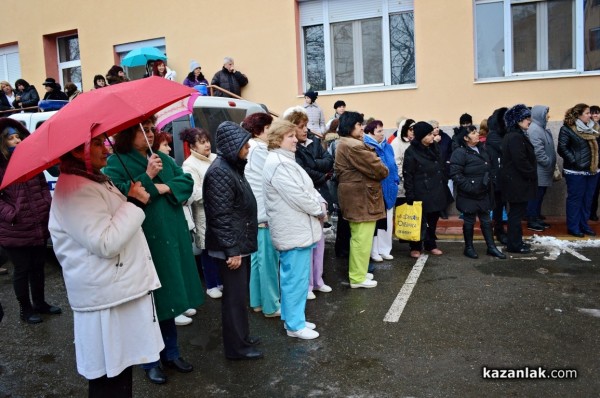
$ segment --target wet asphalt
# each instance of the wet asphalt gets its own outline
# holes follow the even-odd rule
[[[398,322],[390,323],[383,320],[416,261],[408,256],[407,244],[394,243],[394,260],[376,264],[374,275],[379,284],[375,289],[350,289],[347,280],[347,260],[334,258],[332,243],[327,242],[324,279],[334,289],[330,294],[316,292],[317,299],[307,302],[307,320],[316,323],[321,336],[317,340],[303,341],[287,337],[280,320],[250,312],[251,333],[261,338],[265,358],[257,361],[230,361],[223,357],[220,321],[220,301],[208,298],[195,317],[192,325],[178,328],[181,354],[196,368],[190,374],[179,374],[167,369],[168,383],[160,386],[147,382],[141,369],[134,369],[134,397],[484,397],[591,397],[600,395],[600,276],[600,249],[578,249],[589,261],[584,261],[568,253],[561,254],[556,260],[548,259],[546,249],[536,249],[533,254],[498,260],[487,257],[482,243],[475,244],[481,258],[474,260],[463,257],[461,242],[439,242],[444,256],[429,256]],[[87,381],[76,373],[72,321],[59,266],[51,258],[47,264],[47,301],[63,307],[64,313],[58,316],[45,316],[42,325],[27,325],[20,322],[9,276],[0,275],[0,298],[7,315],[0,325],[0,397],[87,397]],[[501,368],[543,367],[547,369],[576,368],[579,377],[573,380],[483,380],[482,366]]]

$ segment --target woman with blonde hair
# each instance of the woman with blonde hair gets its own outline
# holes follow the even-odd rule
[[[272,124],[269,131],[268,142],[269,153],[265,162],[263,172],[265,207],[273,244],[280,254],[281,315],[288,336],[303,339],[313,339],[319,336],[314,324],[306,321],[304,313],[308,291],[311,256],[316,243],[321,240],[322,232],[321,222],[326,217],[326,206],[318,192],[314,187],[311,178],[295,160],[295,153],[297,148],[296,125],[287,121],[279,121]]]
[[[560,130],[558,140],[558,153],[563,159],[563,172],[567,186],[566,212],[568,233],[577,237],[582,237],[586,235],[595,236],[596,232],[588,224],[593,196],[598,181],[599,161],[599,125],[592,120],[589,105],[580,103],[566,111],[563,125]]]

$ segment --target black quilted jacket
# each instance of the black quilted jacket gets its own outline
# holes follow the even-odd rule
[[[576,127],[563,125],[560,130],[558,138],[558,145],[557,149],[558,153],[563,159],[563,168],[568,170],[577,171],[589,171],[590,169],[592,157],[591,150],[588,142],[582,138],[578,136],[575,132]]]
[[[252,136],[247,131],[235,123],[227,121],[220,124],[217,129],[216,136],[217,157],[206,172],[203,184],[203,194],[207,225],[206,232],[206,249],[216,251],[223,251],[227,258],[243,254],[250,254],[257,251],[257,204],[251,188],[244,175],[246,160],[238,159],[238,154]]]

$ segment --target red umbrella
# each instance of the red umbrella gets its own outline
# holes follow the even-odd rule
[[[50,118],[32,134],[17,146],[9,161],[0,190],[13,183],[26,181],[46,169],[59,162],[61,156],[93,138],[104,133],[111,135],[142,122],[163,108],[186,97],[197,93],[195,89],[158,77],[151,77],[94,90],[80,95]]]

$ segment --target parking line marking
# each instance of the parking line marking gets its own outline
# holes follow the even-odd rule
[[[413,267],[400,291],[391,306],[384,318],[383,322],[398,322],[399,319],[407,303],[428,258],[428,255],[421,255],[418,259]]]
[[[574,250],[568,247],[562,247],[562,249],[575,257],[583,261],[591,261],[591,260]]]

